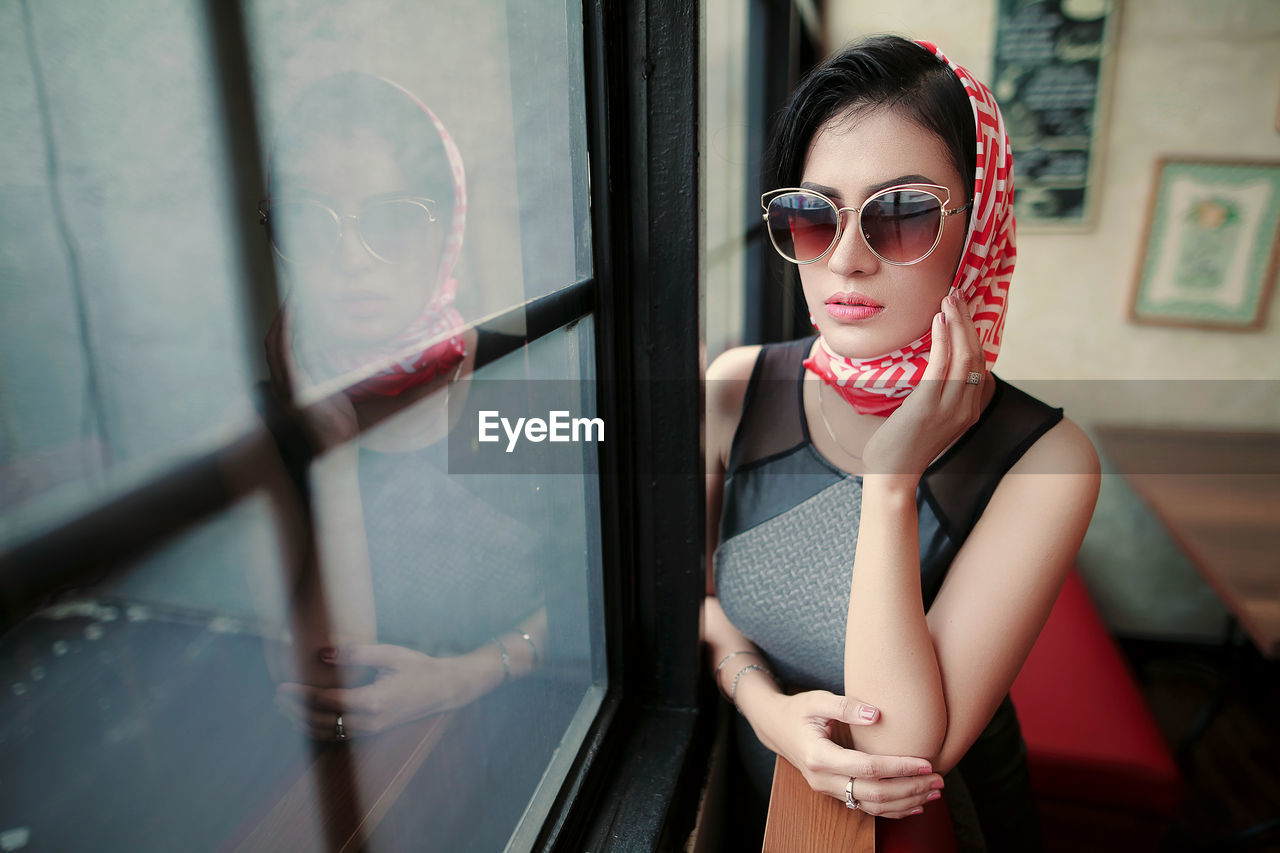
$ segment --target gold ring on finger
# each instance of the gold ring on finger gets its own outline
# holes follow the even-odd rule
[[[982,381],[982,373],[977,371],[969,371],[964,382],[967,384],[974,385],[980,385]]]

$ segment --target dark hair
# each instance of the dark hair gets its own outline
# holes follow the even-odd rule
[[[315,82],[302,92],[279,120],[271,153],[272,167],[269,183],[274,186],[280,179],[280,173],[288,173],[292,160],[318,138],[349,139],[361,132],[367,132],[388,143],[412,191],[434,199],[447,215],[451,215],[454,201],[452,171],[439,134],[427,113],[405,92],[384,79],[348,70]]]
[[[946,148],[963,183],[966,199],[972,199],[976,161],[976,130],[969,98],[956,74],[929,50],[899,36],[881,35],[854,43],[812,70],[798,85],[777,121],[766,180],[775,188],[799,185],[810,143],[823,124],[838,116],[882,109],[893,110],[926,130],[933,132]]]

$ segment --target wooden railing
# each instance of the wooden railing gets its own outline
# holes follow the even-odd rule
[[[835,851],[854,853],[875,853],[875,819],[859,810],[851,810],[834,798],[813,791],[800,772],[780,755],[776,761],[763,847],[764,853],[829,853]],[[836,743],[848,747],[853,744],[846,726],[836,726]]]

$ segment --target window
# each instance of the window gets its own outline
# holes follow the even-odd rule
[[[210,3],[202,7],[69,10],[22,2],[4,12],[5,114],[13,117],[3,150],[3,375],[0,379],[0,568],[5,608],[0,775],[15,782],[0,812],[6,847],[169,849],[339,847],[354,838],[377,850],[439,848],[600,849],[619,833],[655,846],[689,828],[699,775],[697,615],[701,589],[696,184],[697,15],[670,2],[607,10],[598,5],[423,3]],[[573,416],[604,421],[605,440],[559,447],[529,439],[503,471],[473,469],[482,405],[505,406],[515,386],[532,412],[569,398]]]

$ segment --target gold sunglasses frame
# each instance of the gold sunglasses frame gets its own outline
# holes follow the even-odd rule
[[[274,253],[286,263],[298,265],[306,263],[309,259],[295,259],[288,256],[280,249],[273,235],[270,220],[271,208],[282,202],[304,202],[312,204],[328,213],[334,220],[337,230],[329,258],[335,253],[344,236],[344,224],[347,219],[354,220],[356,227],[356,234],[363,248],[378,261],[390,265],[395,265],[399,262],[386,258],[371,247],[365,238],[358,213],[341,215],[326,204],[315,198],[303,195],[295,198],[267,199],[261,201],[258,208],[259,224],[267,229],[268,240]],[[437,203],[431,198],[410,196],[398,197],[393,196],[385,198],[378,198],[361,205],[362,209],[375,204],[409,203],[420,207],[428,214],[428,224],[433,224],[437,221],[431,208]]]
[[[855,215],[856,229],[866,247],[878,258],[885,263],[896,266],[907,266],[919,263],[928,258],[938,246],[948,217],[964,212],[972,206],[971,201],[950,210],[946,207],[950,203],[949,188],[939,185],[915,183],[897,185],[880,190],[865,199],[861,207],[842,207],[826,195],[810,189],[796,187],[771,190],[761,195],[761,205],[764,211],[763,217],[770,240],[778,254],[786,260],[797,265],[805,265],[815,263],[828,256],[839,243],[844,231],[844,212],[849,211]],[[861,226],[861,211],[869,202],[889,193],[907,189],[922,191],[934,197],[940,204],[940,220],[933,244],[925,254],[912,261],[894,261],[886,258],[873,248]],[[811,260],[803,261],[790,257],[782,250],[768,225],[770,204],[782,196],[796,194],[817,197],[836,210],[836,230],[832,241],[825,251]]]

